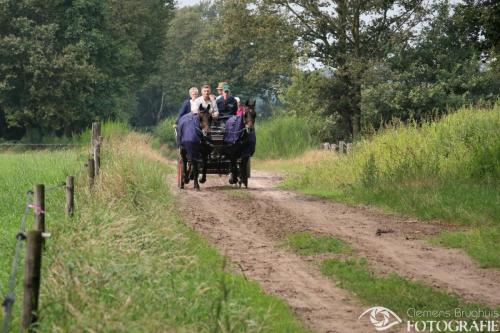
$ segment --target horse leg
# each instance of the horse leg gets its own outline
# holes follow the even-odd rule
[[[194,180],[194,165],[192,160],[191,162],[191,167],[189,175],[189,179],[192,180]]]
[[[184,183],[187,184],[189,183],[189,177],[188,162],[187,158],[186,153],[185,151],[181,150],[181,157],[183,165],[183,172],[182,176],[184,179]]]
[[[241,159],[240,166],[240,184],[243,184],[245,187],[246,189],[248,186],[248,180],[247,169],[247,165],[249,158],[250,157],[245,157]]]
[[[199,168],[198,162],[197,160],[193,160],[192,163],[192,171],[194,178],[194,189],[198,191],[200,190],[199,182],[198,181],[199,171],[198,167]]]
[[[206,182],[207,164],[208,156],[209,152],[207,147],[207,150],[204,150],[202,153],[202,176],[199,182],[203,184],[204,183]]]
[[[231,173],[229,181],[230,184],[236,184],[238,181],[237,172],[238,174],[237,166],[237,162],[233,155],[231,158]]]

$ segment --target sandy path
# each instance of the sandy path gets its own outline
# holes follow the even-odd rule
[[[334,282],[322,276],[317,266],[307,260],[279,247],[282,238],[286,233],[307,230],[319,233],[333,235],[347,241],[362,256],[368,259],[372,267],[380,273],[395,272],[411,279],[423,281],[433,286],[457,293],[465,298],[493,305],[500,305],[500,272],[492,269],[481,269],[460,251],[431,246],[422,240],[423,236],[438,232],[443,226],[425,223],[381,213],[373,209],[338,204],[279,189],[280,177],[271,173],[253,172],[248,192],[251,199],[237,198],[234,191],[227,186],[227,177],[211,176],[200,192],[193,191],[190,183],[187,190],[178,190],[174,179],[170,179],[169,184],[176,196],[177,203],[186,223],[206,237],[248,277],[260,283],[265,290],[284,299],[307,326],[319,332],[373,332],[373,326],[366,320],[357,320],[358,316],[367,308],[348,292],[336,286]],[[382,231],[380,236],[376,235],[377,230]],[[194,210],[192,202],[197,202]]]
[[[467,300],[478,301],[493,306],[500,306],[500,270],[481,268],[466,255],[464,251],[433,246],[422,239],[427,236],[436,234],[444,229],[453,229],[453,226],[424,222],[380,212],[373,208],[363,207],[355,207],[314,198],[289,191],[275,190],[281,177],[268,173],[256,173],[252,179],[253,193],[258,194],[259,199],[271,202],[276,206],[284,208],[301,222],[300,229],[334,235],[348,242],[364,257],[368,259],[374,269],[381,273],[394,272],[411,279],[423,281],[432,286],[456,293]],[[378,237],[376,231],[383,231]]]

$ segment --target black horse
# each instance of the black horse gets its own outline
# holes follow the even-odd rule
[[[243,115],[231,117],[226,123],[224,138],[225,150],[226,156],[231,160],[231,174],[229,180],[229,184],[238,184],[248,187],[248,180],[247,167],[250,157],[255,153],[256,139],[254,125],[256,116],[255,105],[255,101],[251,103],[248,100],[245,104],[245,110]],[[238,159],[240,160],[239,165],[238,164]]]
[[[188,184],[192,178],[194,181],[194,189],[200,190],[198,178],[199,174],[199,162],[203,160],[203,143],[207,138],[210,126],[210,119],[211,117],[209,112],[210,106],[205,109],[201,105],[198,114],[191,113],[185,115],[178,121],[177,132],[177,142],[182,162],[182,176],[185,184]]]

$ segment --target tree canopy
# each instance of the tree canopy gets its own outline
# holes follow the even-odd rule
[[[165,117],[176,114],[191,87],[209,83],[214,88],[219,81],[229,81],[235,94],[243,98],[259,98],[268,106],[281,106],[287,113],[321,118],[325,125],[320,134],[324,139],[351,138],[394,118],[419,120],[469,103],[496,103],[500,92],[499,42],[500,4],[491,0],[468,0],[452,5],[447,1],[424,2],[420,0],[356,1],[336,0],[222,0],[204,1],[195,6],[175,8],[175,0],[109,0],[23,1],[3,0],[0,7],[0,138],[37,140],[46,135],[69,135],[81,131],[93,120],[121,119],[137,127],[152,127]]]

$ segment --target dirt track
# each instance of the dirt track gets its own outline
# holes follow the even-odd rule
[[[354,295],[336,286],[335,282],[324,277],[312,260],[295,255],[279,246],[286,233],[306,230],[335,236],[349,243],[356,251],[359,256],[367,258],[372,269],[382,274],[395,272],[412,280],[423,281],[429,285],[458,294],[463,298],[496,306],[500,304],[500,271],[492,269],[481,269],[461,251],[434,247],[421,239],[450,226],[426,223],[382,213],[372,208],[350,206],[318,199],[277,188],[281,179],[276,173],[254,172],[250,181],[248,196],[227,186],[227,177],[210,177],[200,192],[193,191],[191,183],[186,190],[177,190],[174,178],[169,182],[186,223],[204,235],[248,277],[259,282],[265,290],[284,299],[307,326],[319,332],[373,332],[373,326],[366,320],[356,320],[366,308],[377,305],[361,305]],[[193,201],[197,208],[193,209]]]

